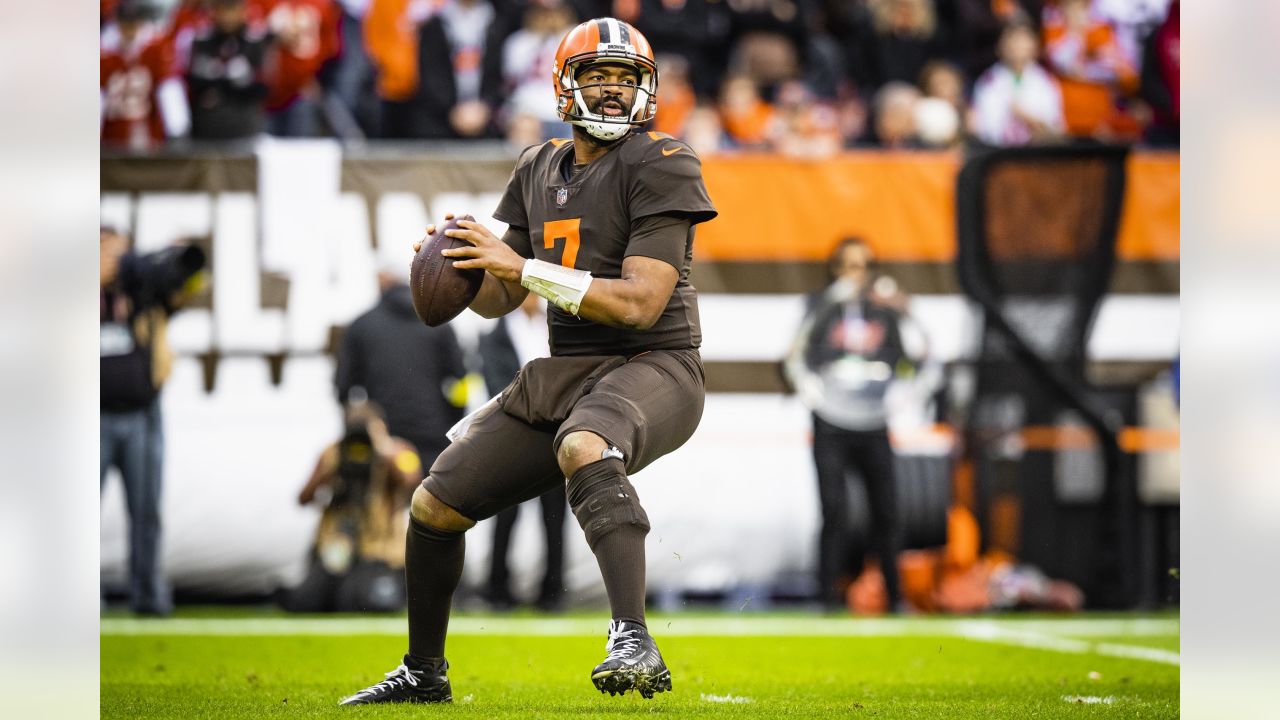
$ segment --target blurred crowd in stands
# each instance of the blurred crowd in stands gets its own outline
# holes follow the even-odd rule
[[[505,139],[517,147],[570,132],[555,116],[551,74],[555,48],[565,32],[580,20],[610,15],[630,22],[644,33],[656,51],[661,75],[656,130],[685,138],[700,152],[765,150],[799,156],[823,156],[851,147],[946,147],[965,142],[1001,145],[1086,140],[1177,147],[1179,130],[1179,0],[101,0],[101,117],[103,146],[148,150],[180,137],[198,141],[270,136],[416,140]]]

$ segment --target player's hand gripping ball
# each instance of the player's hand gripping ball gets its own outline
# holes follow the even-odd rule
[[[443,325],[461,313],[472,301],[480,289],[484,276],[484,269],[459,270],[454,267],[454,260],[441,255],[442,250],[469,245],[465,240],[446,236],[446,230],[458,229],[457,220],[474,221],[470,214],[455,218],[449,217],[424,239],[412,262],[410,276],[410,284],[415,310],[422,321],[432,327]]]

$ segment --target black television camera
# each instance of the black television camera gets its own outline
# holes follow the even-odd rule
[[[337,473],[332,490],[332,496],[329,504],[330,508],[363,507],[368,496],[375,459],[375,452],[367,424],[349,424],[342,439],[338,443],[338,464]]]
[[[183,244],[146,254],[127,253],[121,260],[120,280],[123,287],[143,307],[160,305],[169,310],[173,309],[170,305],[172,299],[192,277],[205,268],[208,259],[205,252],[200,246]]]

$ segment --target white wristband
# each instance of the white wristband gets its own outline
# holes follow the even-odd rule
[[[590,272],[566,267],[531,258],[524,263],[521,279],[521,285],[556,306],[576,316],[592,279]]]

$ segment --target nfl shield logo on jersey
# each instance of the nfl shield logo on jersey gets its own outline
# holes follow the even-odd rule
[[[559,188],[556,193],[556,203],[557,207],[564,207],[567,202],[569,195],[568,188]]]

